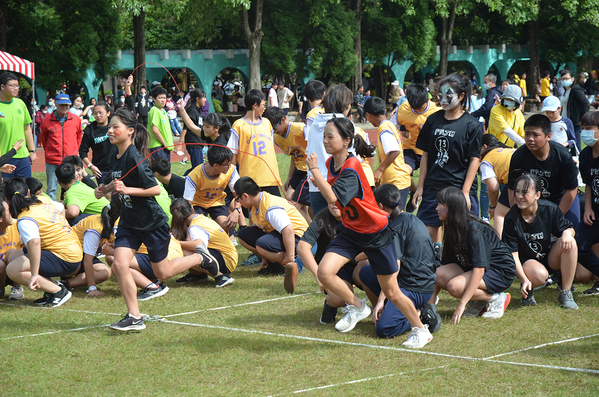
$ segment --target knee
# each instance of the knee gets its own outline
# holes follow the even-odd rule
[[[120,259],[115,258],[112,264],[111,268],[112,270],[115,274],[117,276],[124,274],[124,273],[129,271],[129,263],[126,263],[126,261],[118,260]]]
[[[321,282],[325,283],[331,280],[335,275],[330,271],[319,265],[317,273],[318,278]]]
[[[155,266],[154,264],[153,268],[154,274],[159,280],[166,280],[171,277],[171,274],[161,267],[159,266]]]
[[[447,283],[446,288],[447,290],[450,295],[456,298],[461,298],[463,294],[464,290],[464,287],[461,282],[459,282],[455,280],[451,280]]]
[[[109,279],[111,275],[111,269],[106,266],[104,267],[103,267],[98,271],[94,273],[94,276],[97,283],[101,283]]]
[[[529,269],[525,270],[525,273],[528,279],[532,282],[533,286],[538,286],[544,284],[547,279],[549,275],[548,271],[546,269],[539,266],[533,269]]]

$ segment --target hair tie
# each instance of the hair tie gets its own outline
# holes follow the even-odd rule
[[[17,190],[16,193],[15,191],[13,195],[17,195],[20,194]]]
[[[111,208],[110,202],[109,204],[106,205],[106,206],[108,209],[109,211]]]
[[[402,199],[401,201],[401,197],[395,204],[394,206],[396,207],[401,205]]]

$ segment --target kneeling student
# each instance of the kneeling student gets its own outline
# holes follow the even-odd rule
[[[100,214],[105,206],[108,205],[108,201],[105,197],[96,198],[94,190],[77,179],[75,169],[73,165],[67,163],[63,163],[57,167],[55,172],[58,183],[66,192],[64,198],[65,212],[65,216],[72,226],[85,217],[94,214]]]

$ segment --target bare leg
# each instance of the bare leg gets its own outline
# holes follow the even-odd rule
[[[13,260],[7,265],[6,272],[7,274],[13,281],[22,285],[28,285],[31,277],[30,266],[29,260],[26,256],[22,255]],[[56,283],[44,277],[40,276],[37,278],[42,291],[50,293],[54,293],[60,291],[61,289]]]
[[[362,302],[355,296],[353,292],[342,279],[337,276],[337,272],[350,260],[333,252],[327,252],[319,265],[317,275],[322,284],[330,291],[341,298],[345,302],[356,307],[362,307]]]
[[[129,269],[129,266],[137,250],[125,247],[117,247],[115,250],[115,255],[112,269],[117,279],[118,284],[128,309],[129,314],[134,317],[140,318],[140,313],[137,298],[137,289],[132,275]]]

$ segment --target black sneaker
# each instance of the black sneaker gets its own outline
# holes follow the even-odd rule
[[[421,312],[420,319],[423,324],[428,325],[429,332],[434,333],[440,330],[442,320],[438,313],[436,305],[428,303],[421,307]]]
[[[142,330],[146,328],[142,318],[135,318],[127,313],[119,322],[108,325],[111,329],[123,332],[135,330]]]
[[[335,322],[337,313],[338,313],[338,308],[335,308],[329,305],[325,300],[322,314],[320,318],[320,323],[324,325],[325,324],[329,324]]]
[[[50,294],[45,292],[44,293],[42,297],[42,298],[37,299],[32,302],[35,303],[33,304],[42,306],[45,305],[48,300]]]
[[[70,299],[73,294],[65,288],[62,284],[59,292],[53,293],[49,293],[47,301],[41,306],[56,307],[60,306]]]
[[[204,283],[208,281],[208,275],[204,273],[200,274],[198,274],[188,273],[188,274],[176,280],[177,285],[178,284],[195,283]]]
[[[285,267],[283,266],[279,263],[269,263],[269,265],[263,269],[257,271],[257,274],[261,276],[283,275],[284,275],[285,271]]]
[[[223,274],[220,275],[215,278],[216,284],[216,288],[221,288],[227,285],[232,284],[235,280],[235,279],[227,275]]]
[[[415,208],[412,201],[413,200],[413,196],[415,192],[416,191],[411,191],[409,194],[406,205],[405,210],[407,212],[408,212],[412,213],[415,209]]]
[[[521,300],[521,305],[524,306],[533,306],[537,305],[536,299],[535,299],[533,290],[528,290],[527,298],[522,297]]]
[[[60,284],[61,284],[68,290],[72,290],[71,285],[70,287],[70,283],[68,279],[62,279],[61,281],[60,279]]]
[[[591,288],[586,290],[582,292],[582,295],[590,296],[593,295],[599,295],[599,282],[596,282]]]
[[[434,244],[435,264],[435,269],[439,267],[441,265],[442,253],[442,243],[438,242],[437,242],[435,243]]]
[[[203,259],[200,265],[201,268],[207,270],[212,277],[216,277],[218,273],[219,269],[218,261],[210,254],[207,248],[202,245],[197,245],[194,252],[202,256]]]

